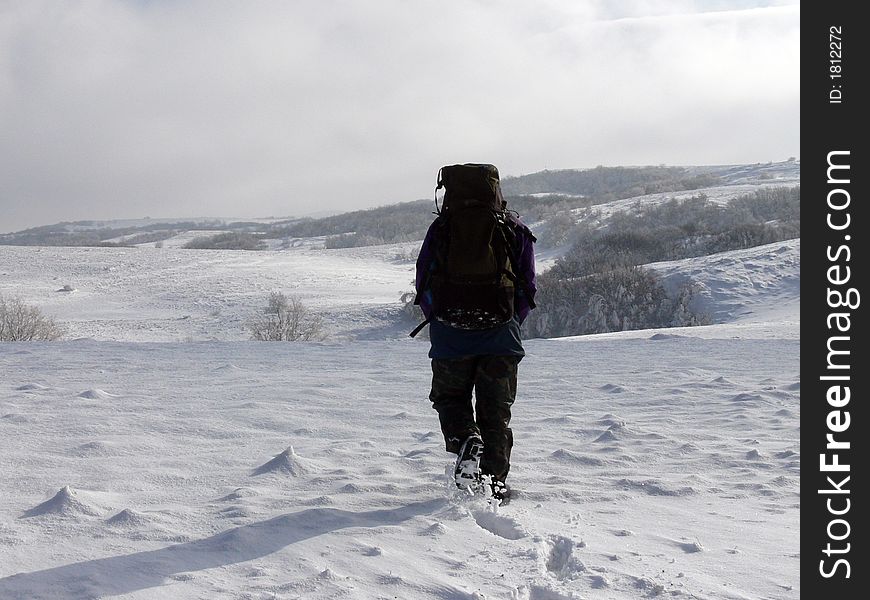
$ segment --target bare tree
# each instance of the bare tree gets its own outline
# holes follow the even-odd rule
[[[268,305],[262,313],[256,315],[248,321],[247,327],[251,332],[254,340],[263,341],[319,341],[325,338],[323,331],[323,322],[320,316],[311,312],[296,296],[288,297],[280,292],[272,292],[269,298]]]
[[[47,341],[56,340],[62,337],[64,333],[63,328],[51,318],[46,316],[36,307],[25,304],[19,297],[6,298],[0,294],[0,341]]]

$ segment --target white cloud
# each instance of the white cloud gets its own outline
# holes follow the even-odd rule
[[[440,164],[469,161],[494,162],[504,174],[605,164],[704,164],[782,159],[799,151],[799,7],[795,4],[757,8],[748,2],[450,2],[420,1],[344,2],[103,1],[69,3],[25,1],[0,6],[0,205],[0,232],[55,220],[135,216],[244,216],[296,214],[330,208],[353,208],[426,197]]]

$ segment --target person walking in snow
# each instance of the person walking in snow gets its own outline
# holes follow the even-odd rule
[[[488,484],[493,498],[504,503],[511,493],[506,481],[509,472],[513,435],[510,426],[512,406],[516,398],[518,365],[525,354],[519,328],[533,307],[536,289],[534,247],[535,237],[514,213],[508,212],[501,192],[497,167],[489,164],[446,165],[439,172],[436,190],[445,189],[442,207],[436,202],[437,215],[424,240],[416,264],[416,301],[427,319],[410,335],[414,336],[428,323],[430,327],[432,386],[429,398],[438,415],[447,451],[457,455],[454,472],[458,487],[476,489]]]

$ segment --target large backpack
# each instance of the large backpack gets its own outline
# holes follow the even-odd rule
[[[455,328],[469,330],[487,329],[509,322],[514,315],[514,298],[517,285],[521,285],[517,267],[515,222],[510,219],[500,188],[497,167],[487,164],[463,164],[442,167],[439,172],[436,190],[445,189],[443,204],[437,211],[432,240],[434,256],[434,265],[421,291],[431,290],[432,317]],[[412,337],[426,324],[428,320],[411,333]],[[419,296],[414,302],[419,305]]]

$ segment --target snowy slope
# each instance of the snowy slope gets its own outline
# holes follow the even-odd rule
[[[729,165],[707,166],[690,166],[686,167],[690,174],[711,173],[719,177],[724,181],[731,184],[736,184],[772,182],[778,184],[795,185],[800,183],[801,160],[786,160],[788,161],[761,163]]]
[[[572,209],[568,211],[576,223],[582,223],[593,228],[605,226],[611,217],[618,213],[631,213],[640,210],[650,209],[673,200],[681,202],[703,194],[714,205],[725,206],[737,198],[749,195],[766,188],[795,187],[800,185],[800,161],[787,161],[785,162],[751,165],[687,167],[690,174],[714,174],[721,179],[723,184],[699,189],[648,194],[616,200],[587,207]],[[570,249],[570,243],[553,248],[548,248],[541,252],[538,261],[539,269],[545,270],[553,266],[557,260]],[[534,231],[547,226],[544,221],[529,224]]]
[[[0,599],[386,598],[560,600],[570,598],[798,598],[799,422],[798,341],[790,340],[703,339],[650,333],[637,339],[596,338],[528,342],[514,414],[513,503],[496,509],[451,490],[444,473],[449,462],[428,399],[426,344],[408,341],[337,344],[275,344],[247,342],[176,344],[73,342],[0,345]]]
[[[399,322],[399,296],[412,288],[414,262],[408,258],[419,248],[419,243],[362,248],[324,250],[302,242],[284,251],[257,252],[163,248],[40,248],[0,246],[0,293],[20,296],[66,324],[71,338],[86,337],[95,339],[125,341],[245,340],[250,337],[243,324],[265,305],[270,291],[299,295],[305,304],[323,315],[329,332],[335,338],[359,337],[381,339],[401,336],[409,324]],[[57,292],[66,284],[76,289],[73,293]]]
[[[671,200],[683,201],[703,194],[713,204],[723,206],[737,198],[748,195],[765,188],[786,187],[793,187],[799,185],[800,181],[784,180],[779,180],[772,182],[722,185],[693,190],[649,194],[617,200],[584,208],[573,209],[571,212],[581,221],[585,221],[591,224],[602,223],[615,214],[621,212],[635,212],[639,209],[648,209],[665,203]]]
[[[168,230],[182,223],[212,224],[211,225],[244,221],[250,223],[262,223],[266,224],[288,219],[268,218],[236,218],[214,217],[174,218],[154,218],[147,217],[139,219],[116,219],[83,221],[68,223],[64,225],[63,229],[69,232],[84,232],[99,229],[114,229],[152,227],[158,225],[165,225]]]
[[[298,245],[283,250],[259,252],[141,248],[35,248],[0,246],[0,293],[20,296],[67,324],[70,338],[124,341],[248,340],[244,322],[263,305],[271,290],[299,295],[305,303],[322,314],[334,339],[393,339],[403,337],[412,324],[400,321],[398,297],[411,289],[414,275],[413,257],[420,243],[328,250],[321,249],[316,240],[299,240]],[[773,321],[797,326],[799,307],[800,240],[790,241],[680,261],[648,265],[664,274],[666,284],[676,286],[690,277],[699,284],[698,308],[711,316],[714,323]],[[539,259],[539,268],[553,262],[559,251],[546,251]],[[77,290],[71,294],[56,291],[69,284]]]
[[[800,239],[795,239],[756,247],[677,261],[655,263],[647,266],[659,272],[663,277],[665,286],[677,287],[689,278],[698,285],[698,295],[695,308],[711,317],[713,323],[772,322],[798,324],[800,305]]]

